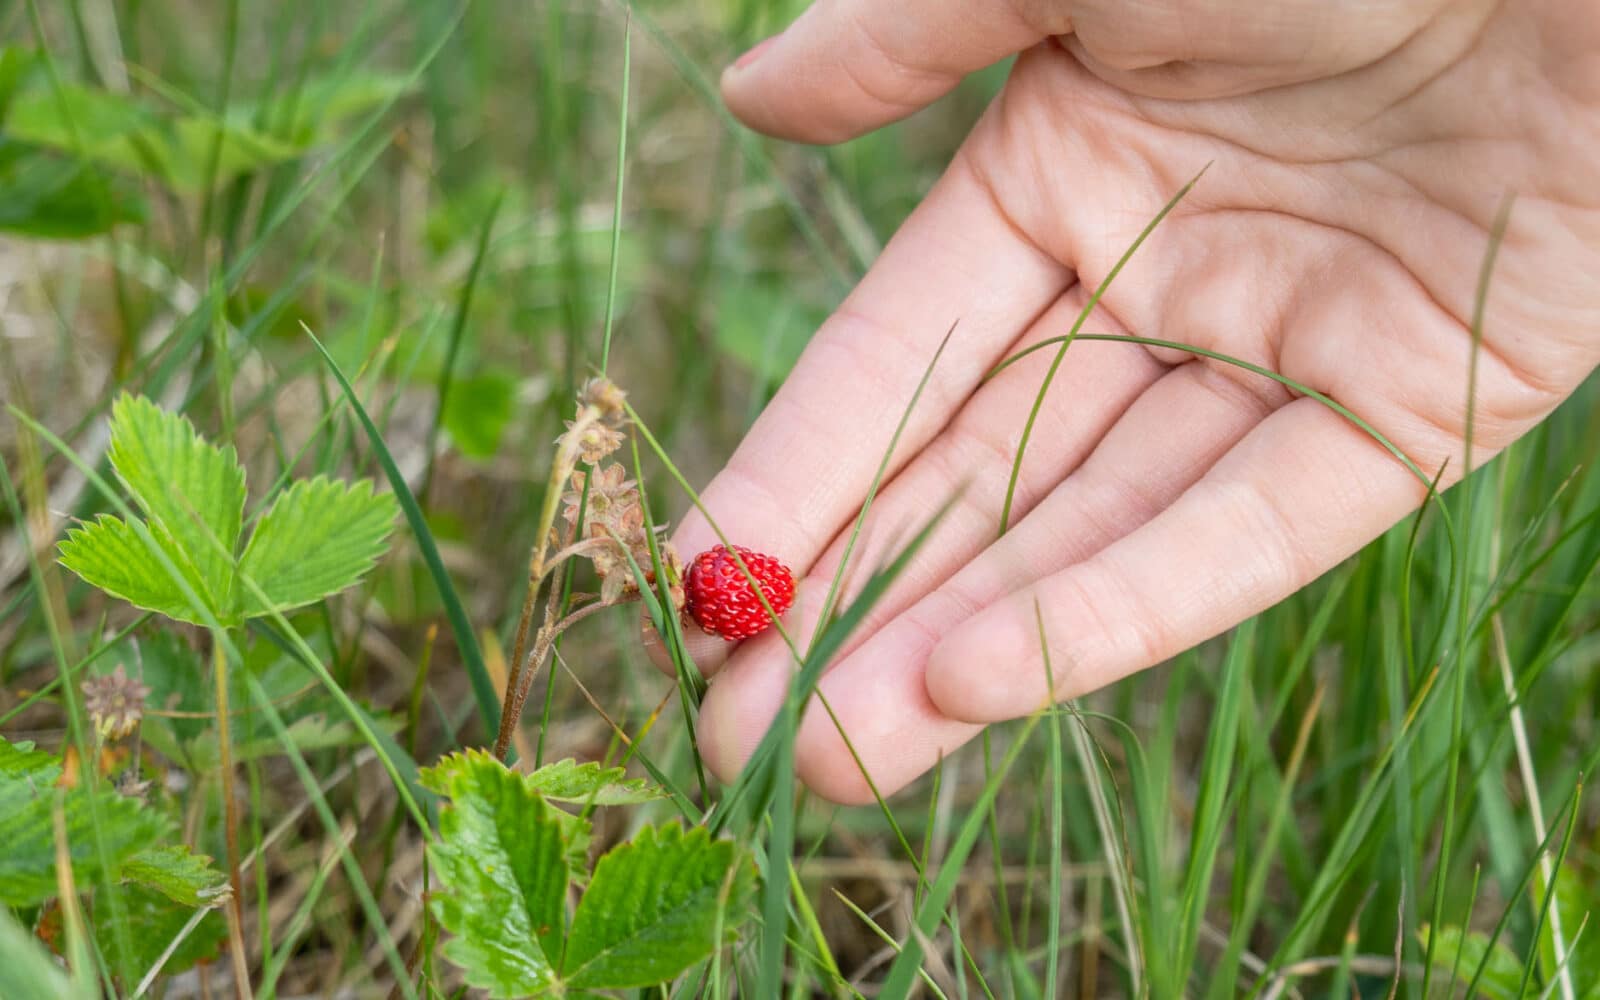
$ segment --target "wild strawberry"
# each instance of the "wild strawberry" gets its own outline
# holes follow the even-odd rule
[[[772,620],[733,553],[737,551],[775,614],[781,616],[794,603],[795,585],[791,571],[777,559],[742,547],[718,545],[696,556],[689,568],[686,581],[687,599],[686,609],[695,622],[706,632],[733,642],[759,634],[772,624]]]

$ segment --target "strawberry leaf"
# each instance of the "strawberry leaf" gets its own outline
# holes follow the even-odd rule
[[[127,934],[117,935],[112,925],[114,919],[103,899],[92,900],[95,937],[102,951],[113,958],[114,967],[126,966],[141,975],[151,968],[194,915],[194,907],[176,902],[166,895],[142,886],[123,886],[120,903]],[[214,910],[206,913],[162,966],[161,974],[173,975],[216,957],[226,937],[226,926],[221,912]],[[128,951],[125,956],[121,950],[125,945]]]
[[[421,773],[422,785],[452,800],[440,811],[440,836],[429,849],[439,887],[431,902],[441,925],[455,936],[444,947],[445,956],[465,971],[468,984],[488,990],[493,997],[517,997],[545,992],[558,985],[555,966],[565,928],[564,902],[570,879],[568,829],[580,821],[548,804],[527,779],[479,750],[449,756]]]
[[[157,612],[171,618],[196,624],[204,624],[203,620],[180,590],[170,574],[128,523],[114,516],[102,515],[95,521],[70,530],[58,547],[60,563],[90,584],[141,609]],[[200,580],[188,558],[174,546],[170,538],[153,532],[156,541],[200,594]]]
[[[723,941],[729,940],[746,913],[754,885],[754,871],[731,841],[712,839],[704,827],[685,832],[675,823],[643,828],[632,841],[613,849],[599,860],[590,886],[577,908],[563,964],[563,977],[572,989],[607,990],[639,987],[670,980],[709,955],[719,944],[718,927]]]
[[[211,857],[191,853],[188,847],[180,844],[148,848],[131,857],[122,868],[122,881],[155,891],[187,909],[220,905],[229,896],[229,887],[225,875],[213,868]]]
[[[526,781],[549,800],[606,806],[638,804],[665,797],[665,791],[643,779],[626,779],[624,769],[620,767],[606,768],[597,762],[578,763],[570,758],[545,765],[527,775]]]
[[[185,417],[164,411],[147,399],[124,395],[113,404],[109,456],[117,475],[147,518],[159,542],[182,556],[179,565],[211,612],[225,624],[230,624],[233,601],[233,559],[241,529],[245,492],[245,474],[232,447],[219,448],[204,441]]]
[[[29,907],[57,895],[59,888],[56,873],[57,850],[53,812],[59,807],[64,818],[65,846],[80,887],[101,874],[117,878],[128,860],[168,832],[171,824],[136,801],[100,788],[60,788],[55,782],[60,773],[59,761],[43,766],[34,761],[26,769],[0,769],[0,871],[0,904]],[[16,748],[0,738],[0,759],[15,759]]]
[[[240,572],[256,585],[274,610],[283,611],[308,604],[346,589],[366,574],[383,554],[398,509],[392,495],[373,493],[371,483],[363,481],[351,486],[322,477],[311,480],[298,482],[280,495],[258,523],[240,562]],[[255,617],[269,612],[255,592],[241,585],[238,600],[240,617]]]
[[[1505,943],[1497,941],[1491,947],[1486,935],[1480,932],[1465,932],[1458,926],[1441,927],[1432,946],[1434,967],[1448,976],[1453,969],[1464,986],[1487,956],[1484,972],[1477,985],[1478,994],[1493,1000],[1508,1000],[1519,995],[1524,967],[1520,959]],[[1423,949],[1428,949],[1431,929],[1425,924],[1418,933]]]
[[[53,755],[34,749],[35,744],[30,741],[9,742],[0,737],[0,779],[31,777],[40,785],[54,784],[60,773],[60,763]]]

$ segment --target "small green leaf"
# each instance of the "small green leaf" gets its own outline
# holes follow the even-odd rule
[[[100,165],[165,177],[171,163],[154,114],[134,98],[69,82],[48,85],[38,85],[16,93],[5,124],[8,137],[84,157]]]
[[[141,976],[151,968],[194,914],[195,907],[181,904],[154,890],[137,886],[122,886],[120,899],[127,932],[119,938],[128,944],[127,966]],[[226,926],[219,910],[207,913],[167,960],[160,971],[165,975],[174,975],[217,956],[226,937]],[[98,898],[93,915],[95,936],[101,949],[112,958],[113,967],[122,967],[119,939],[111,924],[109,911],[102,917]]]
[[[225,624],[233,622],[229,614],[233,606],[233,558],[241,528],[245,495],[245,475],[232,447],[219,448],[204,441],[186,418],[164,411],[145,398],[123,395],[113,404],[109,456],[118,477],[148,518],[158,537],[172,541],[185,558],[184,569],[194,572],[196,589],[215,616]]]
[[[187,846],[179,844],[148,848],[131,857],[122,868],[122,881],[151,889],[188,908],[219,906],[230,894],[226,876],[214,868],[209,856],[192,854]]]
[[[578,763],[569,758],[544,765],[526,776],[527,781],[547,799],[604,806],[638,804],[665,797],[665,791],[643,779],[626,779],[624,768],[603,768],[599,762]]]
[[[212,112],[180,116],[132,95],[120,94],[72,82],[19,89],[6,124],[9,137],[81,157],[98,166],[156,180],[179,192],[199,191],[212,176],[220,183],[294,159],[338,137],[338,127],[353,116],[397,97],[404,87],[404,78],[353,75],[336,81],[310,81],[267,108],[257,103],[235,105],[219,116]],[[254,127],[253,121],[270,121],[279,132],[271,135]]]
[[[163,817],[143,808],[139,802],[98,788],[58,788],[59,764],[43,768],[30,755],[26,769],[0,771],[0,865],[0,904],[15,906],[34,905],[58,894],[54,813],[58,805],[64,815],[66,848],[80,886],[102,873],[102,848],[110,877],[118,877],[125,861],[169,832],[170,824]],[[16,760],[15,749],[0,738],[0,746],[8,747],[0,758]]]
[[[10,106],[19,86],[30,74],[38,62],[38,52],[15,46],[0,47],[0,123],[3,123],[9,112]]]
[[[0,906],[0,996],[38,998],[52,1000],[92,996],[88,990],[76,990],[66,973],[36,937],[17,921],[8,910]]]
[[[0,736],[0,778],[30,778],[41,786],[54,784],[59,776],[61,769],[59,760],[52,755],[35,749],[31,741],[8,742]]]
[[[467,981],[497,997],[518,997],[547,991],[557,983],[552,955],[558,955],[564,931],[564,900],[569,882],[567,827],[578,818],[558,812],[522,777],[480,750],[446,756],[440,763],[421,772],[422,785],[452,800],[440,811],[440,837],[429,849],[439,887],[432,900],[439,922],[455,936],[444,947],[445,956],[465,971]]]
[[[297,87],[276,89],[262,102],[245,102],[240,109],[245,119],[271,122],[276,134],[287,137],[299,148],[307,149],[336,140],[340,134],[340,127],[351,119],[370,112],[401,97],[413,83],[404,75],[348,71],[333,75],[311,77]]]
[[[68,531],[67,537],[58,546],[60,563],[90,584],[137,607],[195,624],[205,624],[164,567],[128,523],[112,515],[102,515],[94,521]],[[152,533],[165,552],[198,590],[198,580],[186,558],[172,545],[170,538]]]
[[[1540,934],[1538,956],[1540,973],[1548,983],[1559,967],[1554,947],[1555,917],[1559,916],[1562,936],[1567,945],[1565,960],[1570,980],[1580,984],[1595,984],[1600,993],[1600,934],[1595,933],[1596,915],[1592,879],[1579,869],[1579,863],[1569,858],[1556,871],[1554,907]],[[1536,876],[1529,890],[1536,906],[1542,905],[1545,881],[1541,876]],[[1580,992],[1580,996],[1592,995]]]
[[[1453,968],[1464,986],[1472,977],[1487,951],[1489,959],[1478,985],[1479,994],[1492,1000],[1510,1000],[1519,994],[1524,969],[1520,959],[1502,942],[1496,942],[1492,950],[1488,949],[1488,938],[1480,932],[1464,933],[1458,926],[1446,926],[1441,929],[1433,946],[1433,966],[1448,975]],[[1429,945],[1430,928],[1425,924],[1417,933],[1425,951]]]
[[[97,174],[96,168],[84,162],[22,143],[0,138],[0,230],[34,238],[55,239],[79,239],[103,233],[120,223],[144,221],[147,209],[137,190],[120,179]]]
[[[458,450],[468,458],[489,459],[497,452],[506,427],[512,417],[517,386],[514,380],[506,374],[492,371],[456,380],[446,402],[442,422]]]
[[[748,912],[748,901],[754,887],[754,872],[731,841],[713,840],[703,827],[686,833],[675,823],[642,829],[633,840],[612,850],[598,861],[590,887],[578,905],[563,964],[563,977],[572,989],[624,989],[670,980],[709,955],[719,944],[716,934],[719,920],[726,941]]]
[[[255,583],[278,612],[314,602],[349,587],[369,571],[384,552],[398,507],[390,494],[373,494],[371,482],[363,481],[351,486],[319,476],[313,480],[297,482],[279,496],[257,525],[240,562],[240,572]],[[268,613],[254,593],[241,586],[238,609],[245,618]]]

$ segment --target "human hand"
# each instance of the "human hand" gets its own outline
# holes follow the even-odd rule
[[[1274,370],[1340,401],[1446,485],[1463,469],[1475,285],[1502,196],[1518,196],[1493,277],[1477,373],[1471,465],[1482,463],[1542,420],[1600,361],[1600,20],[1590,5],[1561,0],[1355,2],[1203,0],[819,0],[790,29],[742,59],[722,80],[727,105],[752,128],[801,141],[836,142],[916,111],[975,69],[1020,52],[1009,81],[939,181],[814,341],[703,500],[730,539],[784,559],[802,580],[789,634],[808,640],[852,522],[915,385],[953,321],[960,323],[910,420],[846,577],[846,595],[963,485],[958,500],[819,685],[881,793],[898,790],[989,723],[1033,712],[1050,697],[1034,608],[1042,612],[1058,698],[1076,697],[1178,653],[1286,597],[1374,538],[1425,499],[1426,486],[1372,438],[1320,403],[1233,366],[1171,350],[1108,342],[1073,343],[1048,394],[1024,460],[1008,533],[996,540],[1010,463],[1053,350],[1039,351],[983,384],[991,366],[1031,344],[1064,334],[1089,295],[1156,210],[1208,161],[1212,169],[1121,272],[1085,328],[1192,344]],[[753,751],[785,695],[794,661],[771,631],[735,647],[701,635],[691,649],[714,680],[701,711],[701,749],[715,773],[730,779]],[[871,792],[827,712],[808,710],[797,740],[797,766],[806,785],[835,802],[866,802]],[[717,541],[703,517],[691,513],[675,539],[687,557]]]

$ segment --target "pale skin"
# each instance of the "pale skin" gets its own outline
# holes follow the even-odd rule
[[[1091,291],[1159,208],[1209,162],[1209,170],[1117,279],[1083,329],[1188,343],[1250,361],[1310,386],[1349,407],[1447,486],[1464,468],[1474,289],[1503,197],[1516,195],[1491,288],[1478,367],[1472,465],[1482,463],[1537,425],[1600,363],[1600,5],[1591,0],[1088,0],[820,0],[793,25],[724,73],[723,98],[742,122],[777,137],[835,143],[905,116],[943,95],[965,74],[1020,52],[1011,77],[939,181],[829,321],[703,498],[729,539],[784,559],[800,579],[800,598],[784,625],[803,649],[883,452],[941,338],[960,321],[909,422],[848,573],[845,598],[952,496],[960,495],[916,559],[829,668],[819,687],[881,794],[892,794],[992,723],[1098,689],[1218,634],[1311,582],[1420,505],[1427,487],[1371,438],[1319,403],[1223,363],[1127,343],[1079,342],[1069,348],[1026,452],[1009,531],[996,540],[1012,455],[1054,350],[1039,351],[985,384],[983,374],[1019,349],[1066,332]],[[713,679],[700,718],[701,749],[714,772],[728,780],[744,765],[783,699],[794,659],[773,631],[738,645],[696,635],[690,650]],[[873,793],[831,718],[814,703],[797,737],[798,774],[819,795],[844,804],[870,801]],[[687,556],[717,542],[704,517],[691,513],[674,538]],[[1046,677],[1040,618],[1054,674]]]

